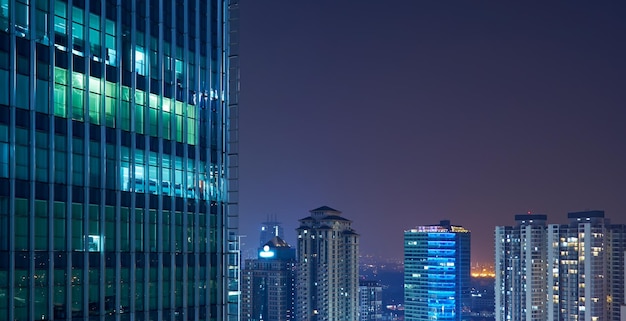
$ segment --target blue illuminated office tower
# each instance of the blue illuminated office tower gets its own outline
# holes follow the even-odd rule
[[[161,0],[139,1],[111,0],[54,0],[44,1],[0,0],[0,320],[238,320],[237,219],[237,3],[232,1],[204,0]]]
[[[404,232],[404,254],[405,320],[409,321],[436,320],[462,320],[463,309],[469,304],[470,274],[470,231],[460,226],[451,225],[450,221],[444,220],[440,224],[421,226]]]

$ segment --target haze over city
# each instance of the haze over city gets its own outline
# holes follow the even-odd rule
[[[435,224],[445,218],[472,231],[472,262],[492,262],[495,225],[514,225],[514,215],[527,212],[547,214],[550,223],[566,223],[568,212],[601,208],[614,223],[626,223],[626,90],[626,19],[626,6],[623,2],[595,3],[570,2],[566,3],[433,2],[401,1],[386,3],[375,1],[249,1],[241,3],[240,227],[245,249],[258,247],[258,228],[268,215],[275,215],[285,228],[287,242],[294,243],[298,219],[308,216],[308,211],[325,204],[343,212],[361,236],[361,254],[400,260],[403,252],[403,231],[419,225]]]

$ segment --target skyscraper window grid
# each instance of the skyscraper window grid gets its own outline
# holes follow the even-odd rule
[[[89,1],[33,1],[1,0],[0,7],[0,80],[4,92],[0,97],[0,262],[0,314],[12,320],[85,319],[99,316],[117,320],[222,319],[236,308],[237,294],[226,296],[226,289],[237,285],[237,273],[232,273],[227,287],[224,269],[237,270],[230,247],[237,226],[236,173],[236,138],[236,102],[228,102],[237,95],[228,89],[239,81],[228,78],[234,56],[228,49],[231,3],[224,1],[170,0],[138,1],[93,0]]]

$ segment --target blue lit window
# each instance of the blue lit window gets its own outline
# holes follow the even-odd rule
[[[142,75],[146,75],[146,74],[145,52],[143,47],[137,46],[135,52],[135,70],[138,74]]]

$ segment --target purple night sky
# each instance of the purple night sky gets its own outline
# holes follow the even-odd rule
[[[308,216],[309,210],[326,205],[341,211],[361,236],[361,253],[395,259],[403,258],[403,230],[447,219],[472,231],[472,262],[490,262],[493,258],[493,232],[496,225],[514,225],[514,214],[530,212],[547,214],[550,223],[566,223],[568,212],[602,208],[614,223],[626,223],[626,4],[622,2],[451,2],[403,0],[397,1],[254,1],[241,1],[240,190],[240,233],[244,235],[244,250],[258,246],[259,226],[269,215],[276,215],[286,231],[286,241],[294,246],[298,219]]]

